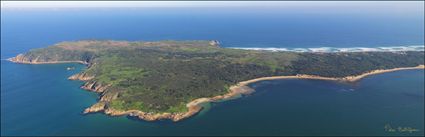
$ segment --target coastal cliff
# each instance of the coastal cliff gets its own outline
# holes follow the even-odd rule
[[[111,86],[111,84],[103,84],[96,81],[89,81],[85,83],[81,88],[86,90],[90,90],[91,91],[100,93],[104,92],[107,88]]]
[[[39,56],[33,57],[27,56],[23,54],[19,54],[15,57],[13,57],[6,60],[8,60],[15,63],[30,64],[48,64],[65,63],[73,63],[88,64],[88,62],[78,60],[70,61],[65,61],[53,60],[39,59],[43,56]]]
[[[80,73],[73,75],[68,78],[70,80],[75,80],[86,81],[90,80],[94,78],[94,76],[89,76],[88,74],[84,73]]]
[[[23,54],[19,54],[15,57],[10,58],[7,60],[17,63],[23,63],[32,64],[33,62],[37,62],[39,61],[35,60],[25,57]]]

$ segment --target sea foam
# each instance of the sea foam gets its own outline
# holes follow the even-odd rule
[[[230,48],[234,49],[255,50],[273,51],[276,52],[281,51],[302,52],[388,52],[409,51],[424,51],[425,47],[424,45],[412,45],[410,46],[399,46],[379,47],[373,47],[375,48],[367,47],[356,47],[344,48],[328,47],[308,48],[285,48],[265,47],[227,47]]]

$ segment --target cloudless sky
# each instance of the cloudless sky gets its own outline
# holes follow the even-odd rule
[[[76,7],[216,7],[231,6],[235,7],[258,6],[287,7],[291,7],[295,6],[300,7],[363,7],[388,8],[399,9],[407,10],[424,9],[424,1],[409,1],[405,2],[401,1],[1,1],[1,8],[53,8]]]
[[[337,12],[341,11],[346,12],[377,12],[407,15],[413,14],[423,16],[424,14],[424,1],[1,1],[1,9],[19,9],[42,8],[50,8],[54,9],[67,8],[150,8],[155,7],[159,8],[170,7],[218,7],[247,9],[252,8],[261,8],[264,10],[280,9],[321,12]]]

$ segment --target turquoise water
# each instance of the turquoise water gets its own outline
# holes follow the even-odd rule
[[[150,122],[124,117],[110,117],[99,113],[87,115],[80,115],[84,109],[96,102],[98,96],[94,93],[79,89],[83,82],[66,80],[71,75],[79,72],[85,66],[77,64],[57,64],[35,65],[16,64],[1,60],[1,135],[353,135],[424,135],[424,70],[414,70],[394,72],[368,77],[354,84],[345,84],[326,81],[308,80],[282,80],[261,82],[251,85],[257,90],[254,94],[234,100],[219,103],[207,104],[207,108],[198,115],[177,123],[168,121]],[[228,9],[224,8],[216,9],[184,8],[186,9],[172,8],[168,9],[108,9],[28,10],[1,11],[1,59],[8,58],[35,48],[45,47],[58,42],[85,39],[148,40],[158,40],[171,39],[182,40],[205,39],[216,39],[222,41],[224,47],[270,47],[287,48],[310,47],[355,47],[359,46],[368,47],[411,45],[424,45],[424,26],[423,11],[412,14],[400,14],[386,13],[385,10],[377,12],[349,12],[341,11],[337,14],[331,13],[299,12],[299,10],[261,9]],[[384,128],[387,124],[395,128],[399,126],[416,128],[421,131],[412,133],[396,132],[386,132]],[[67,67],[76,67],[76,70],[66,70]]]

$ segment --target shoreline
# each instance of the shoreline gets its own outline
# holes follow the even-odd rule
[[[293,76],[280,76],[262,77],[240,82],[237,84],[230,87],[230,91],[224,95],[220,95],[208,98],[202,98],[196,99],[190,102],[186,105],[188,108],[193,107],[201,107],[201,104],[214,102],[226,100],[241,95],[247,95],[252,93],[256,91],[248,86],[249,84],[261,81],[269,80],[288,79],[307,79],[324,80],[333,81],[350,82],[354,82],[362,79],[368,76],[385,73],[403,70],[424,69],[425,69],[425,65],[419,65],[415,67],[404,67],[389,69],[382,69],[374,70],[359,75],[353,76],[348,76],[340,78],[326,77],[311,75],[300,74]],[[195,114],[199,112],[200,110],[199,111],[195,113]]]
[[[15,63],[24,64],[57,64],[72,63],[77,63],[86,65],[88,64],[87,62],[79,61],[57,61],[41,62],[22,62],[12,61],[8,59],[7,60]]]
[[[344,81],[350,82],[354,82],[371,75],[373,75],[385,73],[397,71],[404,70],[421,69],[425,69],[425,65],[419,65],[415,67],[405,67],[389,69],[383,69],[373,70],[369,72],[354,76],[347,76],[342,79]]]
[[[26,60],[26,59],[23,54],[19,54],[15,57],[12,57],[5,60],[10,61],[15,63],[26,64],[53,64],[70,63],[78,63],[86,65],[90,63],[83,61],[76,60],[78,61],[54,61],[42,62],[38,62],[38,58],[37,58],[34,60]]]
[[[299,74],[292,76],[278,76],[262,77],[239,82],[236,84],[229,87],[229,91],[225,94],[212,97],[208,97],[200,98],[193,100],[186,104],[188,111],[183,113],[155,113],[145,112],[138,110],[117,110],[108,108],[106,104],[108,99],[103,99],[102,93],[108,86],[107,84],[105,88],[83,88],[84,84],[81,88],[91,91],[95,92],[100,93],[100,100],[96,103],[92,105],[84,110],[83,114],[102,112],[107,115],[112,116],[121,116],[126,115],[136,117],[143,120],[148,121],[154,121],[158,120],[169,119],[175,122],[188,118],[195,115],[201,111],[203,103],[209,103],[223,101],[236,98],[243,95],[247,95],[256,91],[248,86],[248,85],[256,82],[268,80],[289,79],[307,79],[324,80],[333,81],[350,82],[354,82],[360,80],[365,77],[372,75],[403,70],[420,69],[425,69],[425,65],[419,65],[415,67],[404,67],[389,69],[382,69],[374,70],[358,75],[342,77],[325,77],[313,75]],[[29,64],[48,64],[69,63],[73,63],[88,64],[88,62],[78,61],[57,61],[41,62],[37,62],[37,59],[28,61],[21,58],[21,54],[16,57],[10,58],[6,60],[16,63]],[[82,75],[78,73],[68,78],[68,79],[73,80],[77,80],[86,81],[93,78],[93,77]],[[95,86],[93,83],[91,87]],[[103,89],[98,91],[97,89]]]
[[[86,65],[89,64],[89,63],[81,61],[56,61],[42,62],[38,62],[22,61],[17,61],[12,59],[14,58],[10,58],[5,60],[15,63],[24,64],[56,64],[71,63],[77,63]]]
[[[229,48],[233,49],[250,50],[267,51],[274,52],[300,52],[321,53],[328,53],[349,52],[399,52],[420,51],[424,51],[424,49],[425,45],[406,45],[402,46],[395,46],[375,47],[325,47],[310,47],[312,48],[306,47],[297,48],[291,47],[293,48],[287,47],[289,48],[277,47],[226,47]]]

